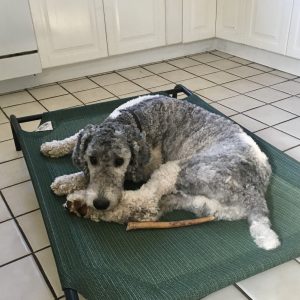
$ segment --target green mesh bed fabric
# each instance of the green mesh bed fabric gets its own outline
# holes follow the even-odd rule
[[[32,133],[21,131],[18,134],[42,213],[56,261],[62,286],[76,290],[88,299],[199,299],[217,290],[294,258],[300,256],[300,164],[254,135],[250,134],[268,156],[273,168],[273,175],[267,196],[273,227],[279,235],[282,245],[277,250],[267,251],[257,248],[249,234],[247,220],[228,222],[224,221],[214,222],[183,228],[163,230],[149,230],[126,232],[125,226],[102,222],[98,223],[71,215],[62,208],[65,198],[55,196],[50,189],[50,185],[56,176],[77,171],[72,165],[70,157],[51,159],[42,156],[38,150],[43,142],[68,137],[89,123],[102,122],[111,111],[128,99],[103,103],[42,114],[42,122],[52,120],[54,131],[38,132]],[[196,96],[191,94],[186,100],[216,113],[220,113]],[[191,217],[187,212],[173,212],[164,219],[175,219]]]

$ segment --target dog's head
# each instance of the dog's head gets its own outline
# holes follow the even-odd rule
[[[149,160],[150,154],[148,144],[147,146],[145,135],[133,126],[120,124],[113,122],[105,122],[101,125],[89,125],[83,130],[79,134],[72,156],[74,164],[83,170],[89,182],[87,190],[87,204],[101,210],[108,210],[114,208],[119,202],[121,198],[125,178],[136,182],[144,180],[142,171],[143,167]]]

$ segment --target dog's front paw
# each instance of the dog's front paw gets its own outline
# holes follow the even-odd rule
[[[61,196],[70,194],[73,190],[69,183],[66,179],[66,178],[65,174],[64,176],[60,176],[56,178],[55,179],[51,185],[52,186],[50,186],[52,190],[56,195]]]
[[[63,175],[55,178],[54,182],[51,184],[51,188],[54,193],[59,196],[67,195],[72,193],[77,190],[82,190],[86,188],[87,182],[83,172],[80,172],[76,173],[67,175]]]
[[[85,191],[83,190],[79,191],[77,191],[67,196],[67,200],[64,206],[69,212],[77,215],[78,216],[88,218],[91,214],[92,213],[91,208],[88,207],[85,201]]]
[[[40,150],[43,155],[53,158],[60,157],[66,154],[61,149],[62,147],[61,142],[56,140],[54,140],[50,142],[46,142],[41,145]]]

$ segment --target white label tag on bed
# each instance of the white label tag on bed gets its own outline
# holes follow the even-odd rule
[[[52,122],[51,121],[47,121],[49,122],[46,122],[40,125],[36,130],[37,131],[49,131],[53,130]]]

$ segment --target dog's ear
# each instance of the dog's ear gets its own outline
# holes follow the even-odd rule
[[[84,172],[87,177],[89,176],[89,172],[87,164],[84,158],[85,153],[89,143],[90,142],[92,138],[92,134],[95,130],[95,126],[93,125],[88,125],[82,130],[81,130],[78,136],[76,144],[74,148],[72,156],[73,164],[80,168]]]
[[[128,171],[132,177],[134,181],[144,180],[140,177],[139,173],[141,173],[142,167],[148,163],[150,159],[150,148],[148,144],[147,143],[145,133],[139,131],[138,129],[132,128],[132,126],[126,126],[125,130],[127,138],[127,141],[131,151],[131,160],[128,167]]]

